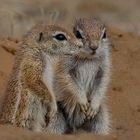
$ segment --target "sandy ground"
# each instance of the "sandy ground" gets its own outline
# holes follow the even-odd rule
[[[113,137],[107,136],[102,137],[100,136],[96,136],[92,134],[88,134],[87,136],[87,134],[73,135],[47,135],[44,133],[34,133],[30,131],[24,130],[18,128],[14,128],[10,126],[0,126],[0,139],[3,140],[10,140],[8,139],[13,140],[83,140],[81,139],[86,140],[84,139],[93,140],[120,140]]]
[[[111,140],[118,139],[136,140],[140,139],[140,101],[139,103],[140,96],[139,91],[140,93],[140,77],[139,73],[140,63],[140,37],[132,33],[125,33],[117,29],[113,28],[109,28],[109,35],[112,41],[111,53],[112,57],[112,74],[110,83],[109,88],[107,93],[108,99],[108,108],[109,106],[112,122],[112,131],[109,137],[97,138],[91,134],[87,134],[76,136],[60,137],[66,139],[86,139],[84,138],[92,139],[96,138],[97,139],[113,139]],[[0,41],[0,95],[2,96],[5,85],[14,60],[14,56],[15,52],[14,51],[18,46],[18,41],[14,39],[6,38],[1,38]],[[48,135],[42,134],[37,134],[26,131],[19,129],[6,126],[0,126],[0,139],[4,140],[4,139],[8,138],[19,139],[20,136],[24,136],[24,138],[40,139],[43,140]],[[55,139],[55,136],[49,137],[49,139]]]
[[[110,0],[72,0],[68,1],[64,0],[45,0],[47,1],[41,0],[0,0],[0,97],[2,97],[4,89],[6,85],[6,81],[14,61],[15,51],[19,44],[18,40],[35,24],[41,21],[48,21],[50,17],[49,16],[55,11],[59,11],[57,18],[61,21],[68,26],[71,26],[73,21],[74,17],[82,17],[97,16],[104,20],[109,27],[108,32],[113,44],[111,48],[112,66],[112,74],[110,83],[109,88],[107,92],[108,100],[108,106],[110,111],[112,122],[112,131],[109,137],[98,137],[91,134],[81,134],[77,136],[48,136],[45,134],[38,134],[20,129],[7,126],[0,126],[0,140],[6,140],[10,139],[13,140],[32,139],[36,140],[39,139],[43,140],[48,138],[49,139],[79,139],[77,140],[84,139],[103,139],[120,140],[118,139],[127,140],[140,140],[140,88],[140,81],[140,37],[137,35],[140,34],[140,0],[116,0],[118,1]],[[7,38],[8,35],[11,38]],[[132,33],[127,33],[131,31]]]

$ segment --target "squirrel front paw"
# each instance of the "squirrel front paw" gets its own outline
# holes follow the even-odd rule
[[[80,97],[77,102],[77,103],[80,108],[81,112],[83,112],[85,115],[88,109],[89,105],[89,104],[87,100],[87,97],[85,96],[81,97]]]
[[[92,102],[88,104],[88,108],[86,114],[85,114],[87,119],[93,119],[97,113],[99,109],[100,106]]]
[[[83,113],[86,114],[86,113],[88,109],[89,103],[88,102],[86,103],[82,104],[84,103],[79,103],[80,108]]]
[[[89,119],[93,119],[97,113],[97,109],[96,111],[92,106],[89,106],[87,111],[86,114],[86,118]]]
[[[86,98],[78,98],[74,96],[70,96],[72,97],[66,97],[68,98],[64,100],[62,104],[64,109],[65,109],[65,113],[66,111],[69,115],[69,117],[72,117],[75,111],[81,112],[81,113],[85,114],[88,108],[88,103]]]
[[[54,117],[57,112],[57,106],[56,101],[51,101],[53,102],[48,103],[48,111],[47,115],[48,113],[48,118],[51,119]]]

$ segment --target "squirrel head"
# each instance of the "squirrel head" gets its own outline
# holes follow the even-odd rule
[[[43,51],[44,52],[48,54],[55,55],[66,55],[73,56],[77,54],[79,50],[83,45],[82,41],[76,38],[75,35],[64,28],[59,26],[53,25],[40,25],[38,26],[33,28],[30,32],[28,36],[29,36],[29,39],[26,39],[31,41],[29,42],[34,42],[34,45],[29,45],[32,46],[37,47]]]
[[[106,34],[106,28],[104,24],[98,19],[94,18],[84,18],[82,19],[77,19],[73,28],[73,31],[76,37],[83,42],[84,46],[84,49],[81,51],[83,52],[82,56],[85,57],[92,57],[90,58],[101,55],[100,51],[104,51],[105,48],[108,47],[109,43],[109,41]]]

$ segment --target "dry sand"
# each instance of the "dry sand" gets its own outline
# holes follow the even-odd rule
[[[108,98],[108,105],[110,110],[112,122],[112,131],[110,137],[103,137],[95,136],[92,134],[81,134],[77,136],[48,136],[45,134],[37,134],[24,130],[7,126],[0,126],[0,139],[5,140],[9,139],[14,140],[31,139],[35,140],[40,139],[40,140],[49,139],[77,139],[96,139],[101,140],[99,139],[117,140],[121,139],[126,140],[140,140],[140,100],[140,60],[140,37],[132,33],[125,33],[117,29],[113,28],[109,28],[109,35],[112,41],[111,53],[112,61],[112,74],[110,83],[109,88],[107,92]],[[0,94],[2,97],[8,76],[13,64],[15,51],[14,51],[18,46],[18,41],[14,39],[6,38],[1,38],[0,41]]]

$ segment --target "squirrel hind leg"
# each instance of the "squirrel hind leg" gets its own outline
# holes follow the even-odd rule
[[[51,133],[60,134],[64,134],[66,132],[67,128],[65,119],[62,114],[61,112],[57,112],[56,114],[51,120],[48,124],[45,130],[44,129],[45,132],[50,134]]]

